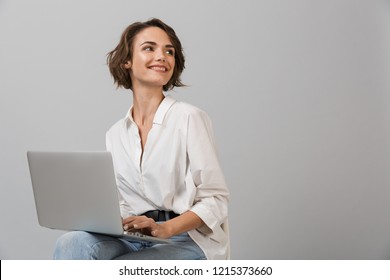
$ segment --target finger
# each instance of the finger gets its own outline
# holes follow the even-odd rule
[[[147,220],[151,219],[145,216],[131,216],[129,217],[124,220],[123,221],[123,225],[127,224],[129,228],[130,227],[133,227],[133,225],[146,220]]]
[[[128,224],[131,223],[139,218],[139,216],[131,216],[129,217],[128,217],[122,220],[123,225],[124,224]]]
[[[156,226],[157,225],[153,219],[149,218],[145,219],[147,220],[141,220],[134,222],[133,227],[136,229],[142,229],[147,228],[151,230],[153,230]]]
[[[123,229],[127,231],[130,231],[135,229],[135,230],[139,228],[138,225],[145,219],[133,219],[135,220],[130,220],[130,221],[124,224],[123,225]]]
[[[137,221],[132,221],[130,222],[124,223],[123,225],[123,229],[129,231],[129,230],[133,230],[134,229],[134,225],[136,222]]]

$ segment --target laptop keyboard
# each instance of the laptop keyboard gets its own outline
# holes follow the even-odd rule
[[[150,237],[152,236],[141,234],[143,233],[135,232],[124,231],[124,235],[139,237]]]

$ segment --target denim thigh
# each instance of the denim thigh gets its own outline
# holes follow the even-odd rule
[[[180,259],[187,260],[206,259],[205,255],[198,245],[189,237],[188,233],[184,233],[171,238],[172,244],[159,244],[148,242],[138,242],[128,241],[123,239],[110,236],[80,231],[72,231],[61,236],[57,241],[54,253],[54,259],[72,259],[76,260],[97,259],[105,260],[112,259],[133,259],[137,260],[170,259]]]

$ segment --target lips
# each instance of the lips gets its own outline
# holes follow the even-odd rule
[[[162,72],[167,72],[168,70],[165,66],[161,65],[151,65],[153,66],[149,66],[148,68],[155,71]]]

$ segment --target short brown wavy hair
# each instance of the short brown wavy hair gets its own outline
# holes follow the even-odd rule
[[[175,51],[175,67],[171,78],[166,85],[163,86],[163,90],[167,91],[176,87],[186,86],[181,81],[181,74],[185,67],[185,59],[181,43],[174,30],[168,25],[159,19],[154,18],[144,22],[136,22],[127,27],[122,34],[120,41],[116,48],[107,54],[107,62],[111,74],[117,87],[123,87],[127,89],[132,89],[132,83],[129,71],[123,67],[130,60],[132,60],[133,48],[133,43],[137,34],[146,28],[151,27],[157,27],[165,31],[170,39]]]

